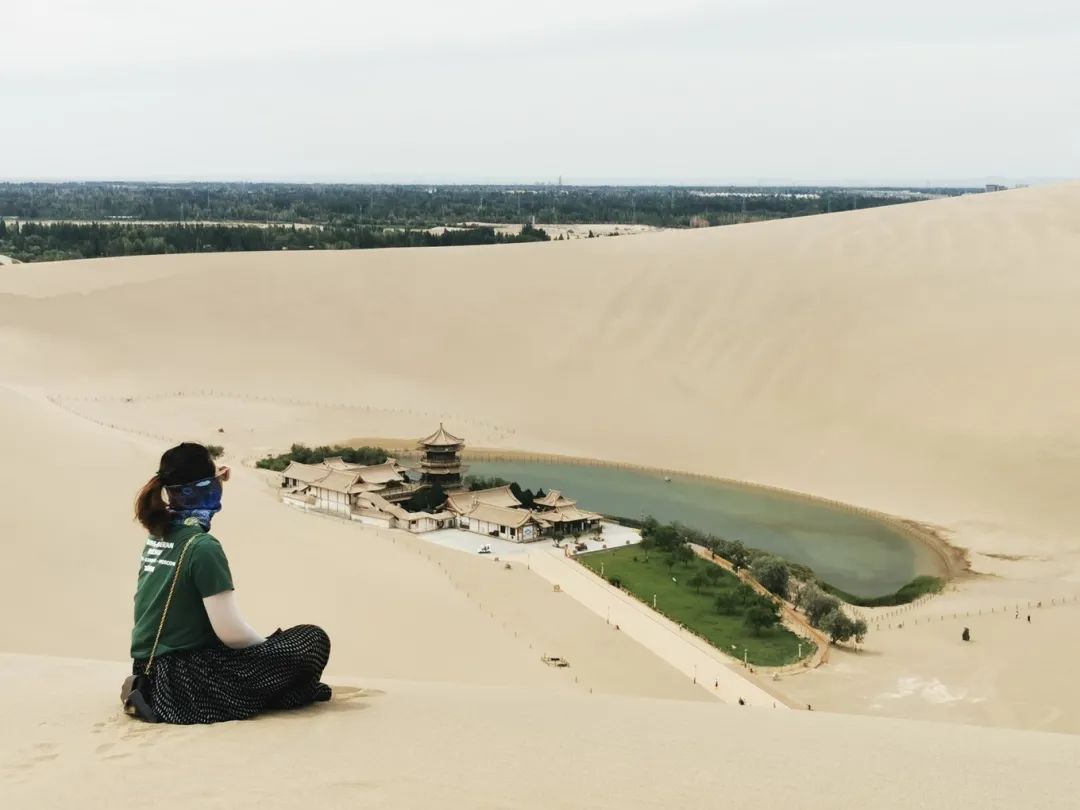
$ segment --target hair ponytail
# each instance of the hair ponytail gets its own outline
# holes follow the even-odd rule
[[[135,501],[135,519],[145,527],[152,536],[160,538],[166,533],[169,525],[169,517],[166,503],[163,496],[163,483],[160,477],[156,474],[140,490]]]

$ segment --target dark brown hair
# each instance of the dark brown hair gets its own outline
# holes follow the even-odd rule
[[[163,537],[168,528],[169,518],[166,501],[163,496],[163,483],[156,473],[142,488],[136,497],[135,504],[135,519],[142,524],[153,537]]]
[[[158,471],[141,489],[135,499],[135,518],[154,537],[162,537],[168,530],[170,519],[163,491],[164,487],[192,482],[215,474],[215,466],[208,449],[203,445],[195,443],[183,443],[168,450],[162,455]]]

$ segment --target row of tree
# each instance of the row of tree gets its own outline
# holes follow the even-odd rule
[[[864,620],[850,617],[844,610],[840,599],[824,590],[810,568],[793,564],[775,555],[745,546],[739,541],[732,541],[702,532],[677,522],[663,524],[648,516],[641,524],[643,550],[657,549],[667,554],[671,565],[691,560],[695,556],[689,544],[703,546],[729,562],[736,571],[746,568],[754,579],[780,600],[789,600],[805,613],[811,625],[828,634],[832,641],[841,643],[854,639],[861,643],[868,629]],[[728,614],[748,611],[750,594],[763,598],[744,583],[745,591],[719,594],[715,608],[718,612]],[[753,615],[746,613],[748,625],[752,623],[761,630],[779,621],[778,604],[764,599],[773,618],[769,620],[764,611],[765,605],[754,605]],[[700,590],[714,566],[710,566],[690,580],[688,584]]]
[[[28,219],[118,219],[363,225],[420,228],[466,222],[512,223],[531,221],[558,223],[632,223],[668,227],[684,227],[796,216],[891,204],[929,195],[964,193],[973,189],[922,189],[908,193],[896,188],[851,189],[838,187],[654,186],[462,185],[453,186],[249,183],[177,183],[0,183],[0,216]]]
[[[527,224],[516,234],[500,233],[490,226],[432,231],[352,225],[334,225],[309,227],[166,223],[158,224],[5,222],[0,219],[0,253],[24,262],[97,258],[101,257],[202,252],[457,246],[482,245],[550,240],[550,236],[542,229]]]
[[[292,461],[307,464],[321,464],[326,458],[339,457],[349,463],[368,465],[382,464],[390,457],[386,448],[367,446],[357,448],[337,446],[325,446],[311,447],[295,442],[289,452],[277,455],[269,455],[255,462],[258,468],[280,472],[285,470]]]
[[[760,635],[776,626],[780,620],[778,601],[764,596],[740,581],[734,588],[718,588],[713,606],[717,613],[723,615],[742,615],[746,629],[754,635]],[[686,534],[687,528],[678,523],[662,524],[648,516],[641,524],[642,550],[648,554],[656,552],[664,555],[664,563],[672,570],[678,565],[686,567],[694,566],[698,559],[689,544]],[[726,574],[720,567],[712,564],[700,564],[687,581],[688,585],[699,593],[706,588],[717,588]],[[620,587],[622,582],[613,582]],[[695,535],[694,540],[700,539]]]

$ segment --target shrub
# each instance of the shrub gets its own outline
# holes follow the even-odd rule
[[[446,502],[447,496],[442,486],[436,482],[413,493],[410,498],[400,505],[408,512],[435,512]]]
[[[356,448],[336,446],[322,446],[313,448],[297,443],[292,445],[289,452],[275,456],[270,454],[255,463],[258,468],[267,469],[279,472],[284,471],[292,461],[307,464],[319,464],[328,457],[339,456],[348,463],[367,465],[383,464],[390,456],[384,448],[367,446]]]
[[[895,606],[910,603],[927,594],[940,592],[946,583],[942,578],[926,575],[919,575],[892,594],[869,598],[859,597],[827,584],[823,585],[825,589],[850,604],[865,607]]]
[[[511,482],[500,477],[466,476],[464,482],[470,491],[474,491],[497,488],[511,485]]]

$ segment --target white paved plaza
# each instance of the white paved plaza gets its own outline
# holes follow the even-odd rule
[[[552,538],[545,538],[532,543],[518,543],[474,533],[463,529],[444,529],[418,535],[424,539],[435,544],[461,551],[476,554],[483,545],[491,545],[493,556],[506,557],[519,557],[539,548],[551,548],[558,553],[553,547]],[[591,536],[582,538],[591,552],[605,548],[613,548],[641,542],[638,530],[605,521],[602,525],[602,533],[598,539]],[[564,545],[573,541],[568,539],[563,541]]]

